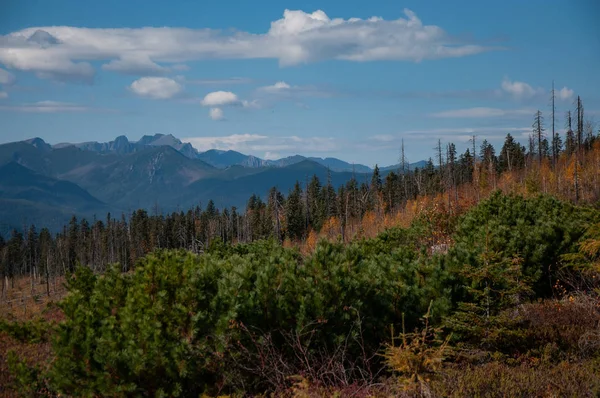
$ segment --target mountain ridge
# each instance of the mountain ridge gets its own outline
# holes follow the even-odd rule
[[[248,155],[232,150],[210,149],[201,153],[189,143],[185,143],[171,134],[164,134],[158,133],[153,135],[144,135],[137,141],[129,141],[127,137],[122,135],[111,141],[104,143],[94,141],[78,143],[61,143],[51,146],[56,149],[72,146],[82,149],[102,153],[130,153],[144,149],[148,146],[170,146],[191,159],[199,159],[217,168],[225,168],[236,165],[253,168],[260,167],[284,167],[308,159],[327,167],[333,171],[351,171],[361,173],[368,173],[373,171],[372,167],[357,163],[350,163],[340,159],[331,157],[326,158],[305,156],[297,154],[278,159],[263,159],[253,155]],[[380,170],[389,171],[399,169],[399,165],[381,166]],[[413,169],[417,167],[423,167],[425,160],[408,165]],[[39,140],[45,144],[41,138],[37,137],[28,141]]]
[[[190,157],[190,147],[171,135],[146,135],[137,142],[130,142],[125,135],[107,143],[87,142],[79,144],[66,144],[48,145],[41,137],[0,145],[0,181],[4,184],[0,192],[0,201],[5,209],[15,209],[0,213],[0,224],[8,219],[13,223],[35,215],[53,225],[60,225],[73,215],[88,216],[106,211],[127,212],[140,208],[151,209],[158,205],[164,211],[169,212],[192,207],[213,200],[218,206],[243,208],[251,195],[265,198],[270,188],[276,186],[281,192],[288,192],[297,180],[303,182],[315,175],[323,182],[329,180],[337,188],[354,177],[360,182],[370,181],[372,171],[364,165],[353,165],[334,158],[319,158],[296,155],[276,160],[266,160],[234,151],[209,150]],[[21,175],[22,184],[20,188],[14,185],[18,180],[8,180],[9,175]],[[382,167],[382,177],[389,173]],[[57,195],[53,196],[53,190],[57,190]]]

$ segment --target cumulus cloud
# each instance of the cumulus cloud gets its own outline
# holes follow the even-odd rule
[[[74,112],[114,112],[116,110],[100,108],[94,108],[73,103],[62,102],[46,100],[33,103],[29,103],[13,105],[0,105],[0,111],[8,111],[34,113],[51,113]]]
[[[260,155],[268,152],[273,153],[281,152],[292,153],[323,152],[332,152],[339,149],[339,144],[334,138],[327,137],[269,136],[255,134],[236,134],[227,136],[197,137],[189,137],[182,140],[191,143],[194,147],[200,151],[205,151],[210,149],[231,150]]]
[[[139,96],[152,99],[168,99],[173,97],[182,92],[183,88],[179,83],[172,79],[163,77],[143,77],[133,82],[129,87],[130,91]]]
[[[202,106],[215,106],[238,105],[241,103],[236,94],[232,92],[222,91],[218,91],[209,93],[205,96],[201,102]]]
[[[480,107],[473,107],[475,108],[470,108],[451,110],[434,113],[432,115],[433,117],[442,118],[480,118],[503,117],[529,115],[533,115],[534,110],[528,109],[513,109],[509,110],[496,108]]]
[[[222,109],[220,108],[211,108],[209,111],[209,115],[212,120],[222,120],[224,119],[224,115]]]
[[[224,113],[221,107],[230,106],[240,106],[244,108],[255,109],[260,108],[260,103],[256,100],[251,101],[239,99],[235,93],[227,91],[217,91],[206,94],[205,97],[200,102],[201,106],[210,107],[209,116],[214,120],[224,120]]]
[[[366,19],[354,18],[331,18],[320,9],[312,13],[296,10],[284,10],[283,18],[272,22],[269,30],[261,34],[215,30],[161,27],[102,29],[65,26],[38,27],[28,28],[0,37],[0,63],[12,68],[34,72],[39,76],[65,80],[69,79],[88,80],[93,79],[94,71],[89,61],[106,61],[104,69],[127,73],[157,71],[172,64],[205,59],[237,59],[264,58],[277,59],[282,66],[332,59],[362,62],[378,60],[417,61],[471,55],[494,49],[453,37],[437,25],[425,25],[412,11],[404,9],[405,17],[390,21],[375,17]]]
[[[531,86],[525,82],[513,81],[505,77],[501,85],[502,90],[515,98],[520,99],[526,99],[531,98],[539,94],[543,94],[545,90],[541,89],[535,89]]]
[[[566,86],[556,92],[556,94],[557,97],[562,100],[568,100],[572,98],[574,94],[574,92],[573,90],[568,88]]]

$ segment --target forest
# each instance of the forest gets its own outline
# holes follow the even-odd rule
[[[336,189],[331,182],[308,176],[285,194],[272,187],[265,200],[253,194],[245,209],[217,208],[212,201],[204,207],[166,214],[140,209],[132,213],[91,220],[73,218],[58,234],[35,224],[0,240],[1,304],[0,311],[0,394],[32,396],[279,396],[302,397],[343,396],[374,397],[403,396],[598,396],[600,389],[600,138],[584,119],[580,99],[574,117],[567,113],[567,135],[546,137],[542,114],[537,112],[527,148],[509,133],[499,151],[485,140],[458,154],[455,144],[438,141],[435,153],[424,168],[409,169],[402,148],[399,168],[384,175],[376,166],[369,181],[352,180]]]

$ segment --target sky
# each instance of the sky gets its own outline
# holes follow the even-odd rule
[[[486,139],[499,148],[508,132],[525,144],[537,109],[543,111],[547,133],[551,132],[551,88],[554,81],[557,131],[564,131],[565,111],[574,109],[573,100],[580,95],[588,117],[600,120],[600,2],[593,0],[419,1],[301,1],[271,0],[251,1],[65,0],[3,0],[0,4],[0,143],[39,137],[52,144],[64,142],[109,141],[122,134],[135,141],[145,134],[172,134],[202,151],[210,149],[233,150],[269,159],[293,155],[332,157],[371,166],[397,164],[402,140],[409,162],[433,157],[438,140],[445,144],[453,141],[461,152],[472,144],[468,141],[475,134],[477,144]]]

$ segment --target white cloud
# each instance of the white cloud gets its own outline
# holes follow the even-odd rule
[[[0,63],[15,69],[34,72],[37,76],[65,80],[73,79],[89,81],[93,78],[94,70],[89,61],[106,61],[105,69],[128,73],[145,72],[165,67],[159,64],[179,64],[190,61],[214,58],[221,59],[277,59],[282,66],[332,59],[356,61],[392,60],[417,62],[422,60],[466,56],[494,49],[449,36],[440,26],[424,25],[412,11],[404,9],[406,17],[395,20],[349,18],[329,18],[321,9],[310,14],[302,11],[285,10],[282,19],[272,22],[269,31],[261,34],[215,30],[161,27],[102,29],[65,26],[32,27],[0,37]]]
[[[568,100],[572,98],[574,94],[574,92],[573,90],[566,87],[566,86],[562,88],[563,89],[557,91],[557,97],[562,100]]]
[[[260,90],[271,93],[277,93],[283,91],[288,90],[292,87],[284,81],[280,81],[270,86],[261,87]]]
[[[316,137],[280,136],[268,136],[256,134],[235,134],[227,136],[197,137],[189,137],[181,140],[186,142],[190,142],[194,147],[200,151],[205,151],[210,149],[231,150],[258,155],[262,155],[267,152],[275,153],[280,152],[284,152],[292,154],[298,153],[317,152],[332,152],[339,149],[340,145],[335,139],[328,137]]]
[[[183,88],[179,83],[172,79],[163,77],[143,77],[133,82],[129,87],[130,91],[139,96],[152,99],[169,99],[182,92]]]
[[[525,82],[515,81],[505,78],[502,83],[501,86],[502,93],[511,95],[514,98],[519,100],[543,97],[548,97],[551,93],[540,87],[535,88]],[[557,100],[568,100],[572,98],[574,94],[574,91],[566,86],[555,92]]]
[[[209,115],[212,120],[216,120],[216,121],[225,119],[224,118],[224,115],[222,109],[220,108],[211,108],[209,111]]]
[[[0,68],[0,84],[10,84],[14,82],[15,78],[13,74],[5,70]]]
[[[260,109],[260,103],[256,100],[250,101],[244,100],[240,100],[235,93],[227,91],[216,91],[207,94],[199,103],[203,106],[210,107],[209,116],[214,120],[220,120],[224,119],[224,113],[221,107],[228,106],[240,106],[244,108],[255,109]]]
[[[12,105],[0,105],[0,111],[9,111],[33,113],[51,113],[74,112],[114,112],[116,110],[100,108],[94,108],[72,103],[68,103],[55,101],[38,101],[40,102]]]
[[[232,92],[222,91],[218,91],[209,93],[205,96],[201,102],[202,106],[215,106],[238,105],[241,103],[236,94]]]
[[[3,91],[0,91],[0,99],[4,99],[8,98],[8,93]]]
[[[544,93],[544,90],[539,88],[535,89],[527,83],[516,81],[512,81],[506,77],[501,84],[502,90],[517,99],[526,99],[531,98],[537,95]]]
[[[445,111],[434,113],[431,116],[438,118],[480,118],[503,117],[529,115],[533,115],[534,110],[526,109],[516,109],[508,110],[496,108],[478,107],[469,108]]]
[[[262,99],[265,103],[287,100],[301,103],[301,107],[307,106],[300,101],[298,101],[307,97],[327,98],[336,95],[336,92],[309,85],[305,86],[293,86],[283,81],[279,81],[271,85],[260,87],[256,90],[255,94]]]
[[[269,138],[266,136],[254,134],[233,134],[235,135],[223,136],[201,137],[190,137],[182,139],[182,141],[191,143],[198,151],[204,151],[212,149],[229,150],[235,150],[246,145],[247,143],[252,142],[261,141]]]
[[[282,158],[282,157],[279,153],[268,151],[266,151],[262,158],[266,160],[276,160]]]
[[[243,100],[242,99],[241,103],[244,108],[253,109],[258,109],[262,108],[260,101],[256,100],[256,99],[251,101]]]
[[[159,75],[169,73],[170,68],[163,67],[150,60],[150,59],[147,55],[134,53],[122,55],[120,59],[115,59],[106,64],[102,65],[102,69],[131,75]]]

